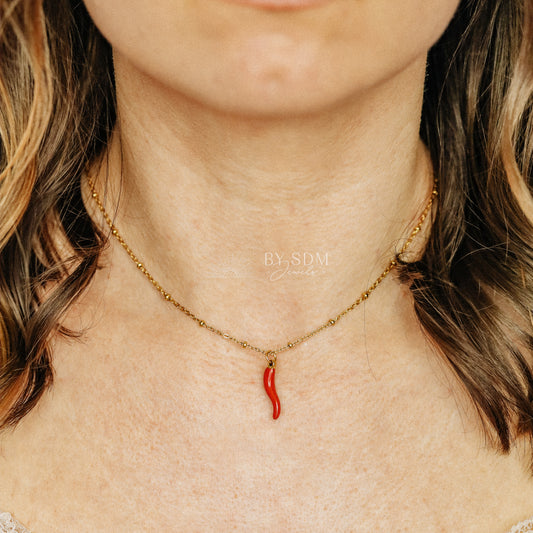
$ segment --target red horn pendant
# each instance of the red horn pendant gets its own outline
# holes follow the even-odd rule
[[[273,418],[274,420],[278,418],[280,414],[280,402],[276,391],[275,384],[275,360],[269,360],[269,364],[265,370],[264,375],[264,386],[265,390],[273,405]]]

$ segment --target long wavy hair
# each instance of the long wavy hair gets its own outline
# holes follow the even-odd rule
[[[492,444],[507,453],[518,436],[533,438],[533,202],[530,190],[533,166],[533,4],[528,0],[463,0],[447,30],[429,52],[421,129],[421,135],[430,150],[441,194],[424,256],[417,262],[400,264],[400,280],[411,288],[419,321],[461,383],[477,409]],[[75,336],[81,333],[61,327],[61,316],[90,283],[106,240],[88,215],[82,200],[80,183],[85,167],[104,152],[115,122],[115,96],[111,50],[79,0],[0,0],[0,424],[5,427],[19,421],[38,401],[53,379],[51,339],[56,334]]]

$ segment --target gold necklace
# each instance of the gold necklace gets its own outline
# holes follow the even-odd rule
[[[150,273],[129,246],[119,232],[103,205],[93,183],[92,179],[88,177],[88,183],[92,193],[92,197],[97,205],[112,233],[143,275],[149,280],[152,285],[163,297],[167,301],[194,321],[201,327],[206,329],[219,336],[244,348],[263,354],[268,362],[264,374],[263,381],[265,390],[273,405],[273,418],[278,419],[280,412],[280,403],[275,386],[275,371],[278,353],[295,348],[299,344],[326,329],[335,325],[341,318],[364,302],[386,277],[397,265],[397,260],[409,247],[416,236],[420,232],[422,225],[426,218],[438,193],[436,179],[428,202],[418,220],[416,225],[398,253],[391,259],[386,267],[378,277],[353,303],[338,314],[317,328],[302,336],[295,339],[276,349],[266,349],[256,346],[222,331],[199,317],[180,303],[168,292],[159,283]]]

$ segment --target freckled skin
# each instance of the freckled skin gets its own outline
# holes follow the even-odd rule
[[[531,514],[533,488],[517,448],[508,456],[495,455],[477,435],[475,413],[458,411],[462,391],[453,391],[454,377],[442,370],[415,317],[407,289],[390,277],[345,325],[313,338],[283,359],[282,373],[266,368],[262,393],[260,380],[265,361],[209,335],[171,307],[143,280],[123,250],[110,246],[82,300],[70,309],[63,325],[75,331],[88,328],[81,342],[60,338],[54,346],[55,386],[15,430],[2,435],[0,461],[0,510],[9,510],[34,533],[170,531],[356,531],[498,533]],[[92,17],[113,48],[121,140],[110,154],[109,180],[122,175],[118,161],[125,162],[123,203],[109,201],[130,244],[146,257],[172,293],[221,327],[233,318],[234,332],[252,333],[265,346],[277,346],[323,322],[323,311],[341,309],[374,278],[389,244],[396,242],[428,197],[417,155],[426,52],[446,27],[459,0],[334,0],[317,9],[275,13],[215,0],[84,0]],[[331,250],[337,262],[320,281],[263,280],[263,264],[241,277],[211,279],[204,274],[211,265],[228,264],[239,268],[271,249],[284,253],[295,250]],[[271,423],[270,404],[276,419],[275,376],[283,396],[284,416]],[[234,250],[242,262],[229,260]]]

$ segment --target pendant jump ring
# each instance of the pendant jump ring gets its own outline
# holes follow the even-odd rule
[[[277,359],[277,355],[272,351],[270,350],[265,353],[265,357],[270,368],[275,368]]]

